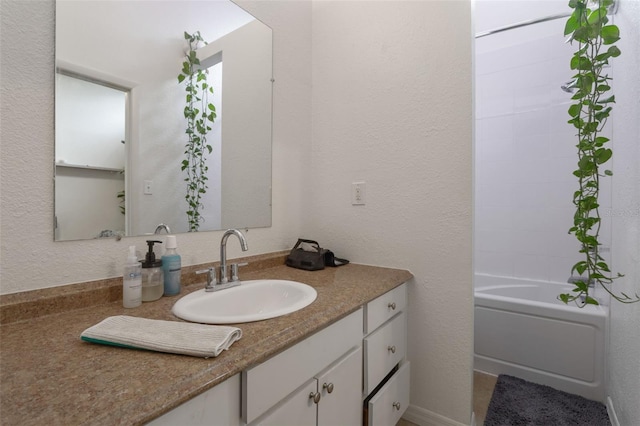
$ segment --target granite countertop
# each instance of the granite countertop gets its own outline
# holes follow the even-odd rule
[[[109,316],[126,315],[156,319],[179,321],[169,310],[181,296],[204,287],[190,275],[185,281],[194,283],[184,286],[180,295],[162,298],[133,309],[123,309],[121,299],[121,279],[100,286],[64,308],[54,309],[45,315],[39,315],[50,300],[65,300],[60,288],[45,293],[46,297],[35,294],[4,295],[0,301],[3,322],[0,326],[0,418],[2,425],[57,424],[144,424],[243,370],[261,362],[354,311],[364,304],[412,278],[412,273],[403,270],[353,264],[311,272],[285,267],[281,253],[274,261],[257,260],[254,264],[262,267],[247,268],[240,274],[244,280],[270,278],[295,280],[313,286],[318,294],[316,301],[299,311],[274,319],[236,325],[243,330],[243,337],[217,358],[208,359],[146,351],[118,348],[84,342],[79,339],[82,331]],[[96,292],[112,294],[106,301],[95,304],[86,302]],[[197,267],[190,267],[185,270],[193,272]]]

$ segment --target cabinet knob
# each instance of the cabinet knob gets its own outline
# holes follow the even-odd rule
[[[311,392],[309,396],[309,399],[313,400],[314,403],[318,404],[321,398],[321,394],[318,392]]]
[[[395,310],[396,308],[396,304],[395,302],[391,302],[388,304],[388,308],[392,309],[390,310]]]
[[[397,401],[393,403],[393,407],[397,410],[399,411],[401,407],[401,406],[400,402],[397,402]]]
[[[332,383],[324,383],[323,385],[323,389],[326,389],[327,393],[332,393],[334,389],[334,384]]]
[[[395,354],[396,350],[395,344],[394,346],[388,346],[387,350],[388,348],[388,352],[389,351],[394,354]]]

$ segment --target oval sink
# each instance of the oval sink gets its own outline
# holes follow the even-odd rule
[[[172,309],[174,315],[187,321],[210,324],[221,324],[240,323],[256,321],[277,317],[297,311],[311,304],[318,297],[315,289],[309,285],[293,281],[281,280],[250,280],[244,281],[238,286],[213,292],[207,292],[203,289],[186,295],[175,303]]]

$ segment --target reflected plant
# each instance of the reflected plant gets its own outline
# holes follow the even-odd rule
[[[581,247],[579,251],[585,257],[571,268],[571,274],[577,273],[580,277],[574,280],[572,292],[559,295],[559,299],[565,303],[574,302],[581,307],[591,304],[598,305],[598,301],[590,295],[593,289],[589,284],[602,286],[615,300],[624,303],[632,303],[640,301],[640,296],[631,297],[622,292],[617,293],[612,290],[611,286],[616,279],[624,276],[619,273],[614,276],[605,260],[600,254],[599,234],[601,226],[601,218],[599,210],[600,179],[613,174],[609,169],[602,170],[613,154],[612,149],[608,147],[609,139],[601,135],[615,101],[615,96],[609,95],[611,78],[604,71],[609,64],[609,60],[619,56],[622,52],[613,44],[620,39],[618,26],[608,24],[607,9],[614,0],[597,0],[593,2],[595,8],[589,9],[587,0],[570,0],[569,5],[574,11],[567,21],[564,32],[572,44],[577,41],[578,49],[573,55],[570,62],[571,69],[576,71],[571,86],[577,89],[571,98],[573,102],[568,111],[571,118],[568,122],[577,129],[578,168],[573,173],[578,179],[579,187],[572,197],[575,207],[574,222],[568,233],[574,234]]]
[[[203,219],[200,212],[204,207],[202,199],[208,188],[207,183],[207,174],[206,155],[212,153],[212,147],[207,141],[207,136],[216,117],[215,106],[207,100],[213,93],[213,87],[207,83],[207,71],[200,68],[200,63],[196,53],[199,44],[207,45],[197,30],[194,34],[184,33],[184,37],[189,46],[178,79],[179,83],[187,82],[185,88],[186,93],[185,100],[184,116],[187,120],[187,126],[185,132],[188,138],[184,153],[185,157],[181,164],[181,170],[187,174],[184,180],[187,184],[187,191],[185,197],[187,204],[187,216],[189,228],[189,232],[197,232]]]
[[[116,196],[119,200],[119,208],[122,215],[125,215],[126,213],[125,200],[125,190],[121,190],[123,191],[119,191]]]

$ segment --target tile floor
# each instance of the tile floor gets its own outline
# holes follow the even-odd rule
[[[476,419],[476,426],[482,426],[486,415],[488,406],[490,402],[497,379],[497,376],[495,376],[475,371],[474,372],[474,388],[473,395],[475,419]]]
[[[397,424],[394,426],[417,426],[415,424],[401,418]]]
[[[476,418],[476,426],[482,426],[485,418],[488,406],[490,402],[494,387],[498,377],[487,374],[474,371],[474,390],[473,394],[475,418]],[[401,419],[395,426],[417,426],[415,424],[403,419]]]

